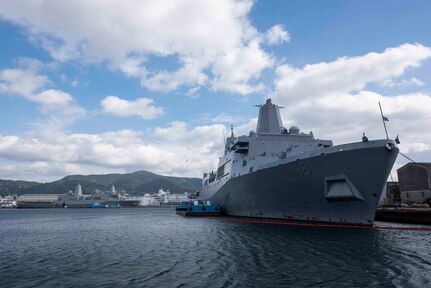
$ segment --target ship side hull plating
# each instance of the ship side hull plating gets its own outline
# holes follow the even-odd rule
[[[40,209],[49,208],[55,208],[56,206],[56,202],[52,201],[17,201],[17,208],[23,209],[36,208],[42,208]]]
[[[379,200],[388,176],[398,153],[398,148],[388,149],[384,146],[374,147],[364,149],[353,149],[334,153],[324,154],[298,160],[229,179],[221,188],[208,199],[213,203],[221,205],[223,212],[228,215],[236,216],[281,219],[299,221],[310,221],[365,225],[372,225]]]
[[[96,203],[100,204],[104,206],[108,205],[119,205],[124,208],[127,208],[136,207],[139,205],[140,201],[136,200],[66,200],[64,201],[59,201],[57,205],[57,207],[78,208],[90,208]]]

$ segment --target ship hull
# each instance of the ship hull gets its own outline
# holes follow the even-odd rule
[[[138,200],[115,200],[113,201],[107,201],[102,204],[107,205],[119,205],[124,208],[130,208],[137,207],[140,203],[140,201]]]
[[[103,206],[113,206],[118,205],[123,208],[129,208],[136,207],[139,205],[140,201],[136,200],[76,200],[74,201],[68,200],[64,201],[57,204],[57,207],[65,208],[63,207],[72,208],[92,208],[94,204],[98,203],[102,205]]]
[[[96,203],[97,202],[93,201],[77,200],[75,201],[59,201],[57,205],[57,207],[62,208],[91,208],[94,203]]]
[[[56,206],[56,202],[52,201],[17,201],[17,208],[24,209],[34,209],[38,208],[40,209],[51,208],[55,208]]]
[[[228,215],[235,216],[280,219],[296,221],[305,221],[365,225],[372,225],[379,200],[391,169],[398,153],[398,148],[394,147],[390,149],[382,145],[365,149],[355,149],[320,155],[282,164],[230,179],[215,193],[208,200],[221,206],[224,213]]]

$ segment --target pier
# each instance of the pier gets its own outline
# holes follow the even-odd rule
[[[378,221],[390,222],[405,223],[414,224],[431,225],[431,208],[400,208],[389,207],[385,208],[381,208],[377,209],[376,214],[375,220]]]

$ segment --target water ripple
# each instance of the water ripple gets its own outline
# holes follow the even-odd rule
[[[198,218],[177,217],[172,209],[53,209],[49,210],[17,210],[0,211],[0,243],[2,250],[0,257],[0,287],[179,287],[270,287],[274,286],[303,287],[426,287],[431,285],[431,245],[429,232],[413,231],[346,229],[307,227],[297,227],[229,222]]]

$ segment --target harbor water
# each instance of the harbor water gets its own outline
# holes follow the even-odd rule
[[[175,215],[174,209],[160,208],[132,209],[76,209],[0,210],[0,287],[235,287],[431,287],[431,231],[415,231],[314,227],[294,227],[281,225],[235,222],[203,218],[188,218]]]

